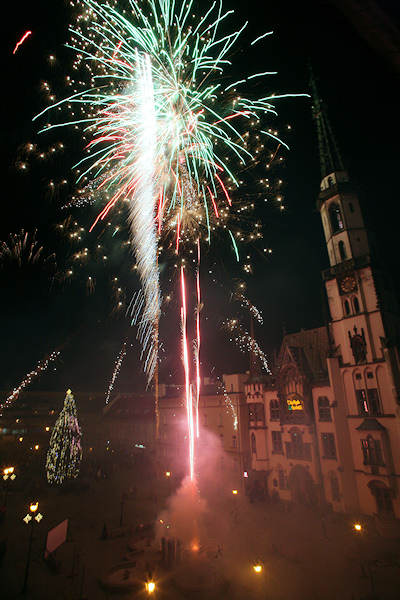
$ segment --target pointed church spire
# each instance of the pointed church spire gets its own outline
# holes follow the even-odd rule
[[[344,171],[343,162],[327,116],[325,103],[319,97],[317,89],[316,79],[310,65],[309,64],[310,74],[310,83],[313,105],[313,117],[316,121],[318,138],[320,161],[322,179],[333,172]]]

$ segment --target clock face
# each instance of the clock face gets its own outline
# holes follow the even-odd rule
[[[348,276],[344,277],[340,284],[341,290],[345,293],[349,293],[353,291],[356,287],[356,282],[354,276]]]

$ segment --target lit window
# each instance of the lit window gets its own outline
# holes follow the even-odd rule
[[[336,233],[344,228],[341,214],[339,205],[335,203],[332,203],[329,208],[329,214],[332,231],[334,233]]]

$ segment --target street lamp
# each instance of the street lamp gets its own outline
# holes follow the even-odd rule
[[[169,496],[171,493],[171,473],[170,471],[166,471],[165,474],[168,479],[169,489]]]
[[[28,555],[26,568],[23,586],[21,594],[26,593],[27,588],[28,576],[30,560],[31,550],[33,538],[33,526],[34,520],[39,524],[43,517],[43,515],[39,512],[35,515],[38,509],[39,504],[37,501],[30,504],[30,511],[34,516],[28,513],[22,520],[28,525],[31,521],[31,531],[29,543]]]
[[[15,469],[14,466],[11,466],[3,469],[3,478],[6,483],[6,488],[4,502],[3,507],[6,508],[7,497],[8,493],[9,483],[10,479],[12,482],[16,478],[16,474],[14,472]]]
[[[156,587],[154,582],[150,581],[146,583],[146,587],[148,594],[150,594],[154,593]]]

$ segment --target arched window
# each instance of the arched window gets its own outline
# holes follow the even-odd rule
[[[347,258],[346,250],[345,245],[343,241],[340,241],[338,245],[339,249],[340,256],[341,260],[346,260]]]
[[[285,485],[285,480],[284,471],[281,465],[279,464],[277,467],[278,481],[279,489],[281,490],[285,490],[286,486]]]
[[[354,311],[356,314],[360,312],[360,306],[359,301],[357,296],[354,296],[353,301]]]
[[[350,308],[350,304],[348,300],[346,298],[344,301],[344,310],[345,316],[349,316],[351,312]]]
[[[329,214],[332,231],[332,233],[336,233],[344,228],[341,214],[339,205],[336,203],[332,203],[329,208]]]
[[[329,399],[325,396],[321,396],[323,397],[318,397],[318,408],[319,420],[322,421],[330,421],[332,420],[330,407],[329,403]]]
[[[331,472],[330,477],[331,493],[332,501],[336,502],[340,502],[340,490],[338,480],[336,476],[333,472]]]
[[[280,419],[280,413],[278,400],[271,400],[270,403],[270,420],[273,421],[279,421]]]
[[[251,434],[251,452],[254,454],[256,454],[256,437],[253,431]]]
[[[393,503],[391,495],[390,489],[386,487],[384,483],[380,481],[372,481],[369,485],[371,492],[375,497],[377,509],[378,514],[385,515],[389,515],[394,513]]]

